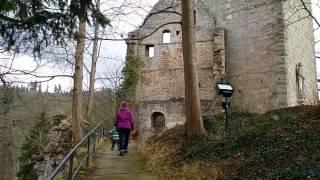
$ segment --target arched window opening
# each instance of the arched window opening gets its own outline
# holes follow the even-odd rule
[[[165,127],[165,116],[160,112],[155,112],[153,113],[152,114],[151,119],[151,123],[153,130],[154,128],[155,133],[159,133],[162,132]]]
[[[163,39],[163,43],[170,43],[171,39],[170,35],[171,37],[170,30],[164,30],[163,33],[163,37],[162,37]]]

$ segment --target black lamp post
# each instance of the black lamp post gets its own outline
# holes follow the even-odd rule
[[[224,108],[225,112],[225,128],[227,131],[228,127],[228,108],[230,107],[230,103],[229,99],[232,95],[234,91],[233,86],[227,83],[217,83],[216,87],[217,87],[218,94],[223,96],[224,97],[224,101],[222,103],[222,107]]]

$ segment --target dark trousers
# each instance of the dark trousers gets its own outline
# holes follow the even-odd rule
[[[118,129],[119,136],[119,140],[120,150],[126,150],[128,149],[128,145],[129,137],[131,129],[125,128],[118,128],[117,131]]]
[[[112,140],[112,148],[111,149],[113,150],[115,146],[116,144],[117,146],[119,151],[120,147],[119,149],[119,140]]]

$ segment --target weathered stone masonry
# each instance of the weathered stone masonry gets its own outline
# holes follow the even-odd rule
[[[301,8],[301,4],[299,0],[209,0],[211,11],[216,18],[218,26],[226,28],[226,64],[227,78],[237,89],[234,99],[235,104],[245,110],[251,110],[261,112],[277,108],[297,105],[297,93],[295,69],[299,61],[303,64],[305,72],[305,102],[314,101],[316,98],[316,71],[314,54],[312,18],[303,18],[308,14]]]
[[[302,102],[307,103],[317,99],[316,90],[316,75],[312,25],[312,21],[309,17],[299,21],[296,21],[307,14],[303,10],[296,14],[295,6],[299,6],[299,0],[198,0],[195,7],[196,41],[197,60],[200,94],[203,114],[211,114],[220,111],[220,100],[214,89],[215,83],[223,80],[232,83],[236,90],[232,100],[233,106],[243,110],[261,112],[282,107],[294,106]],[[131,38],[136,39],[143,38],[139,40],[131,40],[127,42],[129,48],[133,48],[136,54],[142,58],[144,65],[141,69],[139,83],[137,89],[137,99],[139,103],[138,118],[138,127],[145,132],[154,133],[154,121],[159,120],[153,114],[164,116],[165,128],[169,128],[179,123],[184,123],[185,119],[184,112],[184,78],[183,74],[182,35],[181,26],[177,24],[170,24],[160,27],[161,25],[171,22],[181,22],[181,17],[174,13],[156,13],[162,10],[181,12],[180,0],[160,0],[154,7],[141,27],[130,34]],[[296,68],[298,63],[302,64],[304,82],[303,93],[303,102],[298,98]],[[170,33],[170,42],[164,41],[166,34]],[[152,32],[159,27],[156,32],[148,36]]]

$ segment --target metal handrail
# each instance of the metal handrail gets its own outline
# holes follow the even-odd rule
[[[72,180],[76,177],[84,162],[86,161],[87,168],[89,165],[90,155],[94,153],[96,148],[95,149],[96,143],[96,136],[100,137],[98,138],[100,139],[104,134],[104,129],[102,125],[102,123],[100,123],[92,130],[75,146],[65,157],[55,169],[52,173],[47,179],[48,180],[54,180],[55,177],[61,172],[62,172],[64,166],[67,162],[69,159],[69,167],[68,180]],[[87,143],[87,151],[83,158],[78,166],[74,171],[73,166],[74,155],[80,146],[84,144],[86,141]],[[90,152],[91,147],[90,142],[90,137],[93,136],[94,141],[93,145],[92,152]]]

